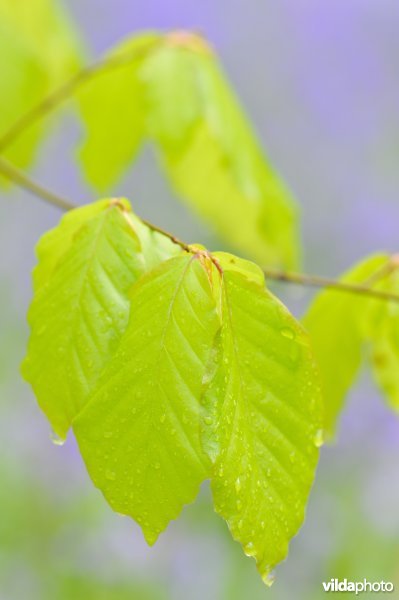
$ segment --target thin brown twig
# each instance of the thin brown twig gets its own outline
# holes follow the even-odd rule
[[[267,280],[267,278],[277,281],[311,287],[335,289],[339,291],[371,296],[378,299],[399,302],[399,295],[392,293],[374,289],[364,284],[359,284],[346,282],[319,276],[300,273],[287,272],[268,268],[263,269]]]
[[[44,117],[70,97],[79,87],[101,73],[128,65],[132,61],[158,45],[159,40],[154,39],[153,44],[128,52],[116,54],[91,65],[82,70],[16,121],[0,139],[0,154],[4,152],[16,139],[37,121]],[[353,284],[317,276],[300,273],[291,273],[265,268],[264,273],[267,278],[282,282],[312,287],[333,288],[337,290],[366,295],[385,300],[399,302],[399,295],[375,289],[368,287],[387,276],[398,267],[398,257],[394,254],[389,261],[364,284]],[[45,188],[31,179],[4,158],[0,157],[0,174],[36,196],[61,209],[68,210],[76,208],[74,204]],[[186,251],[191,251],[190,246],[165,230],[143,219],[143,223],[151,229],[167,237]]]
[[[27,176],[10,162],[4,158],[0,157],[0,175],[4,176],[6,179],[13,182],[23,189],[44,200],[48,203],[63,210],[70,210],[77,207],[74,204],[35,182]]]
[[[158,233],[167,237],[175,244],[180,246],[184,250],[188,252],[192,252],[193,251],[188,244],[187,244],[172,234],[171,234],[162,228],[155,225],[144,219],[140,218],[143,224],[153,231]]]
[[[389,256],[387,260],[379,269],[363,282],[363,285],[371,286],[386,278],[399,268],[399,254],[394,254]]]
[[[349,283],[323,277],[301,273],[293,273],[266,268],[264,270],[266,278],[286,283],[312,287],[325,288],[333,288],[339,291],[365,295],[381,300],[399,302],[399,295],[371,288],[366,285]],[[78,207],[69,201],[57,195],[38,184],[31,179],[5,159],[0,157],[0,174],[12,181],[30,193],[52,205],[64,210],[71,210]],[[173,243],[178,245],[184,250],[188,252],[194,252],[195,250],[187,244],[172,234],[144,219],[140,220],[150,229],[170,239]]]

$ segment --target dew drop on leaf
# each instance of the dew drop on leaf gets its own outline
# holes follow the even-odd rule
[[[283,327],[280,332],[282,336],[283,336],[289,339],[294,340],[296,336],[295,331],[292,329],[287,327]]]
[[[59,446],[63,446],[66,440],[63,438],[62,438],[57,434],[53,431],[51,431],[50,434],[50,439],[53,444]]]
[[[254,556],[256,554],[256,550],[254,544],[251,542],[250,542],[244,546],[244,551],[247,556],[250,557]]]
[[[314,437],[314,442],[315,446],[319,448],[320,447],[324,444],[324,432],[322,429],[318,429]]]
[[[274,571],[270,571],[269,569],[266,569],[264,573],[262,575],[262,579],[266,586],[271,587],[276,579]]]

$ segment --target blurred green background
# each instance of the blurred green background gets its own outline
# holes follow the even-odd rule
[[[305,524],[292,543],[288,560],[278,568],[276,584],[269,590],[263,586],[253,563],[231,539],[224,523],[213,512],[207,484],[195,505],[187,507],[180,521],[173,523],[152,549],[146,546],[139,527],[126,518],[114,514],[89,481],[72,436],[62,448],[52,444],[48,425],[18,372],[27,339],[25,316],[31,294],[30,271],[34,263],[33,247],[39,236],[58,221],[60,212],[15,189],[0,192],[0,600],[118,599],[237,600],[268,598],[275,600],[316,600],[323,597],[322,582],[334,577],[394,581],[399,591],[399,422],[384,406],[366,372],[350,397],[335,446],[324,448]],[[94,58],[124,35],[146,28],[188,28],[202,31],[215,46],[236,89],[274,163],[290,185],[302,206],[306,270],[334,276],[364,255],[375,250],[399,251],[399,5],[396,0],[289,0],[273,1],[207,0],[202,2],[149,0],[72,0],[65,2]],[[137,213],[191,241],[200,241],[212,249],[221,249],[221,243],[174,198],[157,168],[152,153],[147,151],[114,193],[129,197]],[[81,132],[75,118],[64,111],[42,149],[33,176],[78,204],[96,197],[81,179],[73,157]],[[275,288],[294,313],[300,315],[311,295],[301,288]]]

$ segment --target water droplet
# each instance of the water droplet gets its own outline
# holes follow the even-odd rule
[[[242,501],[241,500],[237,500],[236,504],[238,512],[239,511],[241,511],[243,506],[242,503]]]
[[[270,587],[272,586],[274,582],[276,577],[274,571],[272,571],[268,569],[266,569],[262,575],[262,579],[266,586]]]
[[[111,481],[114,481],[116,479],[116,475],[114,471],[108,470],[106,472],[106,478]]]
[[[315,446],[319,448],[320,447],[324,444],[324,432],[322,429],[318,429],[314,437],[314,442]]]
[[[205,420],[205,424],[210,425],[212,424],[212,418],[210,416],[206,416],[208,417],[205,417],[204,422]]]
[[[66,440],[66,439],[61,437],[53,431],[51,431],[50,434],[50,439],[53,444],[59,446],[63,446]]]
[[[282,329],[281,328],[280,334],[289,339],[294,340],[296,336],[295,332],[293,329],[286,327]]]
[[[251,542],[250,542],[244,546],[244,550],[245,554],[249,557],[255,556],[256,552],[256,550],[254,544]]]
[[[237,493],[239,493],[241,489],[241,482],[239,477],[238,477],[235,482],[235,488]]]
[[[162,414],[160,418],[160,422],[163,423],[164,423],[166,418],[166,414]]]
[[[160,469],[160,464],[161,463],[157,462],[154,464],[154,468],[158,470]]]

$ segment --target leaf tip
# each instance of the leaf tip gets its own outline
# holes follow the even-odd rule
[[[261,575],[262,580],[265,585],[270,588],[274,583],[276,578],[275,571],[272,569],[266,569]]]
[[[160,534],[160,532],[155,531],[151,529],[146,528],[141,525],[142,532],[146,542],[150,547],[154,546]]]
[[[171,46],[185,49],[205,55],[212,55],[214,54],[212,46],[210,44],[200,33],[186,30],[175,30],[166,35],[166,43]]]

